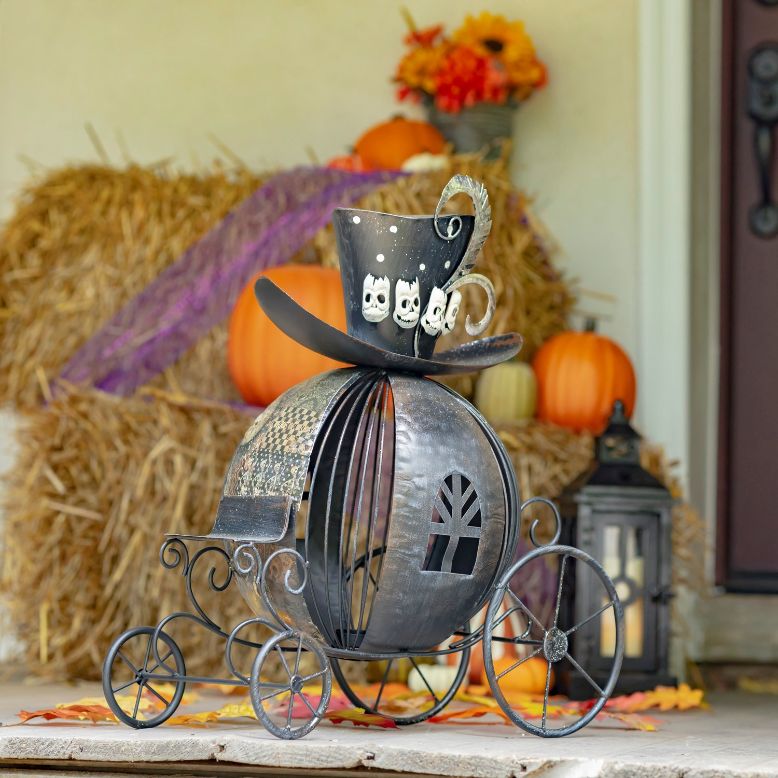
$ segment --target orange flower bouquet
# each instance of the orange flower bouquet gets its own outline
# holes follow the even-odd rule
[[[422,101],[427,108],[430,120],[454,146],[457,151],[473,151],[498,138],[511,136],[512,109],[547,82],[546,67],[537,57],[532,40],[526,32],[521,21],[508,21],[504,16],[483,12],[477,16],[467,16],[463,24],[448,37],[440,25],[419,29],[406,11],[409,32],[404,40],[408,49],[398,64],[394,79],[398,86],[397,99]]]

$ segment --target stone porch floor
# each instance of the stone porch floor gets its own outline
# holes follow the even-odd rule
[[[75,770],[95,776],[125,773],[195,775],[310,775],[329,776],[434,775],[503,778],[532,775],[555,778],[651,776],[657,778],[709,778],[729,776],[778,776],[778,696],[713,695],[712,710],[656,715],[665,722],[659,732],[626,731],[595,725],[562,740],[541,740],[508,726],[423,724],[399,730],[358,729],[324,722],[304,740],[279,742],[254,722],[215,724],[207,727],[166,727],[138,732],[117,725],[56,723],[18,725],[14,713],[23,708],[29,710],[99,694],[96,684],[79,687],[0,685],[0,775],[65,775]]]

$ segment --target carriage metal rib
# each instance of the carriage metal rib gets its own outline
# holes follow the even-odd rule
[[[381,489],[387,413],[391,390],[388,380],[384,377],[382,384],[382,404],[379,417],[379,435],[377,451],[373,463],[373,477],[371,501],[371,513],[366,542],[367,554],[364,567],[359,619],[357,627],[358,634],[362,631],[364,614],[367,597],[368,584],[372,576],[371,569],[373,554],[373,536],[379,517],[382,495]],[[384,555],[382,551],[378,572],[374,580],[374,597],[377,591],[380,572]],[[381,548],[385,548],[386,534],[388,530],[388,518],[384,518],[384,535],[381,541]],[[363,625],[366,632],[370,622],[370,613],[368,613],[367,622]],[[393,477],[389,483],[389,495],[391,496]],[[353,583],[354,568],[352,563],[351,577]]]
[[[351,548],[351,559],[350,570],[351,582],[350,586],[342,586],[338,589],[346,596],[347,616],[346,648],[351,647],[353,593],[355,566],[362,512],[364,493],[367,483],[366,472],[371,453],[371,446],[376,419],[378,405],[382,394],[382,381],[378,380],[363,410],[356,440],[360,442],[360,455],[358,491],[355,491],[351,506],[348,537]],[[354,635],[354,649],[359,640],[358,625],[353,629]],[[373,509],[372,498],[373,490],[371,489],[370,515]],[[365,418],[365,428],[362,434],[362,418]],[[364,612],[364,602],[360,602],[360,611]],[[376,485],[373,480],[371,486]],[[352,467],[354,459],[352,454]]]

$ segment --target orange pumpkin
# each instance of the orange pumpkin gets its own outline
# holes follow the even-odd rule
[[[617,343],[593,331],[593,325],[589,322],[585,332],[563,332],[549,339],[537,352],[533,364],[538,384],[537,415],[539,419],[578,431],[587,430],[595,434],[602,432],[616,400],[623,400],[628,418],[633,413],[636,394],[636,378],[630,359]]]
[[[548,663],[542,656],[536,656],[528,659],[502,677],[498,682],[500,687],[503,691],[536,695],[544,693]],[[519,660],[506,656],[494,661],[495,676],[507,670]],[[481,681],[484,685],[488,685],[485,670]],[[554,680],[554,674],[553,669],[549,685],[553,686]]]
[[[355,150],[367,169],[400,169],[404,162],[412,156],[422,153],[440,154],[445,148],[445,138],[435,127],[426,122],[409,120],[400,116],[374,126],[365,132],[355,144]]]
[[[254,296],[254,279],[242,291],[231,314],[228,336],[228,365],[230,374],[243,399],[251,405],[266,406],[292,386],[317,374],[344,365],[317,354],[298,344],[278,329],[263,312]],[[345,332],[345,315],[340,274],[338,270],[306,265],[287,265],[274,268],[260,274],[269,278],[309,312],[337,328]]]
[[[327,162],[326,167],[332,169],[336,169],[345,170],[351,172],[370,172],[359,155],[355,154],[335,156]]]

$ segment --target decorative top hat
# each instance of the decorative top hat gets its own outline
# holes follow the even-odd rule
[[[444,188],[434,216],[403,216],[353,209],[336,209],[333,219],[339,254],[348,333],[343,333],[308,313],[267,278],[259,278],[255,286],[256,297],[269,318],[290,337],[317,352],[337,360],[360,365],[403,370],[429,375],[474,371],[514,357],[521,347],[521,337],[515,333],[481,339],[432,356],[438,336],[454,328],[461,301],[460,286],[474,282],[485,290],[488,300],[485,316],[474,325],[467,316],[466,331],[475,336],[484,330],[494,314],[495,296],[491,281],[471,271],[491,228],[491,211],[485,186],[463,175],[455,175]],[[441,215],[441,210],[451,197],[461,193],[469,195],[475,207],[475,215]]]

